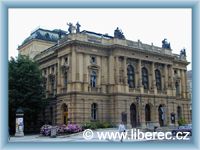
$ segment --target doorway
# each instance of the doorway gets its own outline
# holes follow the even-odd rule
[[[133,104],[131,104],[130,109],[130,120],[132,128],[135,127],[136,127],[137,123],[137,113],[136,106],[133,102]]]

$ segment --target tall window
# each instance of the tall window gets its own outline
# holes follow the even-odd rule
[[[97,120],[97,104],[95,103],[94,102],[91,106],[91,116],[92,120]]]
[[[63,123],[66,124],[67,124],[68,118],[68,105],[64,104],[62,105],[62,109],[63,113],[62,111],[63,115]]]
[[[64,75],[64,84],[66,88],[68,81],[68,79],[67,72],[65,72]]]
[[[177,81],[175,82],[176,92],[176,96],[179,96],[180,93],[179,88],[179,82]]]
[[[151,112],[150,105],[148,104],[146,104],[145,109],[145,121],[151,121]]]
[[[177,109],[177,116],[178,120],[181,119],[182,115],[182,111],[180,106],[178,106]]]
[[[96,82],[97,78],[96,71],[93,70],[91,73],[90,78],[90,83],[91,87],[96,87]]]
[[[159,70],[157,68],[155,71],[155,77],[157,90],[161,90],[161,74]]]
[[[148,79],[148,72],[146,68],[144,66],[142,69],[142,84],[144,87],[144,89],[148,89],[149,88]]]
[[[55,78],[56,77],[52,76],[50,78],[51,89],[51,93],[54,94],[54,90],[55,86],[54,88],[55,82]]]
[[[135,84],[134,77],[135,79],[134,74],[134,69],[132,65],[128,65],[127,71],[128,81],[129,88],[134,88],[135,86]]]

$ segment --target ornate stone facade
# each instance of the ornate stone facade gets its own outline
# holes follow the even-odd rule
[[[181,58],[177,55],[172,53],[172,49],[167,49],[145,44],[140,41],[136,42],[87,31],[75,33],[71,33],[58,40],[56,44],[46,49],[39,51],[42,51],[33,58],[39,63],[44,79],[44,85],[46,89],[46,96],[52,100],[46,111],[46,121],[56,124],[60,124],[69,122],[81,124],[94,120],[98,120],[102,122],[108,121],[113,124],[119,124],[122,120],[130,127],[141,126],[143,127],[151,125],[163,126],[168,125],[177,125],[179,118],[184,118],[188,123],[191,122],[189,107],[190,106],[187,89],[187,80],[186,67],[188,63],[185,58]],[[21,52],[20,47],[18,52]]]

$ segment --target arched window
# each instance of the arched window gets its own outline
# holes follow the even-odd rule
[[[95,103],[94,102],[91,106],[91,116],[92,120],[97,120],[97,104]]]
[[[178,120],[181,119],[182,115],[182,111],[180,106],[178,106],[177,109],[177,118]]]
[[[146,68],[144,66],[142,69],[142,84],[144,87],[144,89],[148,89],[149,88],[148,79],[148,72]]]
[[[177,81],[175,82],[176,92],[176,96],[179,96],[180,92],[179,87],[180,89],[179,84],[179,82]]]
[[[66,124],[67,124],[68,118],[68,105],[64,104],[62,106],[63,119],[63,123]]]
[[[155,77],[157,90],[161,90],[161,74],[159,70],[157,68],[155,71]]]
[[[90,83],[91,87],[96,87],[96,82],[97,78],[96,71],[93,70],[91,73],[90,78]]]
[[[145,121],[151,121],[151,112],[150,105],[148,104],[146,104],[145,109]]]
[[[135,76],[134,69],[132,65],[128,65],[127,70],[128,82],[129,88],[134,88],[135,86]]]

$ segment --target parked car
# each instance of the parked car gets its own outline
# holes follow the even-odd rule
[[[172,134],[173,136],[177,135],[178,131],[179,132],[183,133],[178,135],[183,135],[187,134],[183,132],[187,132],[191,133],[189,134],[191,137],[192,133],[192,124],[187,124],[185,125],[180,126],[176,129],[172,130]]]

